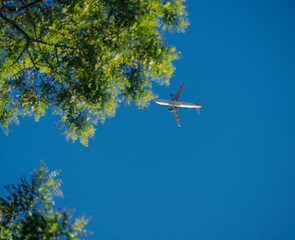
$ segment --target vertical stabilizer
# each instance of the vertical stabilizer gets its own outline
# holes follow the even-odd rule
[[[200,115],[200,107],[196,107],[196,109],[199,115]],[[201,98],[200,98],[196,105],[200,106],[201,100]]]

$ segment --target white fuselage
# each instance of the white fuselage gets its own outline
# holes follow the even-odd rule
[[[201,108],[201,106],[195,104],[182,102],[169,100],[162,100],[160,99],[155,101],[157,104],[171,106],[176,107],[193,108]]]

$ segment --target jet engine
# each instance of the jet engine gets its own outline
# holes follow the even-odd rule
[[[170,94],[171,99],[173,96],[174,98],[174,94]]]
[[[169,107],[168,112],[173,112],[173,110],[174,109],[170,108]]]

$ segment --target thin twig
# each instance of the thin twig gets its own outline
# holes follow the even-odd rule
[[[10,79],[15,77],[22,72],[25,71],[33,69],[33,67],[28,67],[30,68],[26,68],[22,69],[12,76],[11,75]]]
[[[57,48],[55,46],[55,53],[57,60],[58,64],[60,64],[60,63],[57,52]]]
[[[52,43],[48,43],[37,39],[31,39],[32,42],[36,42],[47,45],[61,48],[67,48],[77,50],[77,48],[65,45],[56,44]]]
[[[29,50],[28,48],[27,51],[29,54],[31,61],[36,69],[38,69],[38,68],[35,63],[33,59],[30,51]]]
[[[9,66],[9,68],[15,65],[21,57],[28,47],[29,43],[30,42],[27,42],[25,47],[21,53],[16,60],[15,60],[13,64]]]

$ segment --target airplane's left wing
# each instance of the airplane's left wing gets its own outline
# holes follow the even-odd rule
[[[180,127],[179,119],[178,108],[179,107],[173,107],[173,113],[178,126]]]
[[[179,98],[182,91],[185,83],[183,83],[179,88],[172,99],[174,101],[179,101]]]

